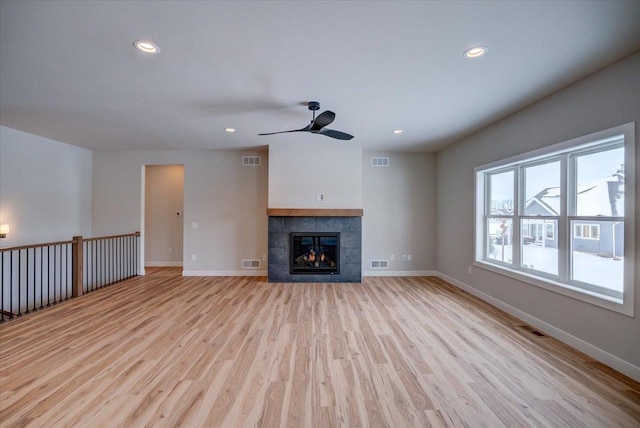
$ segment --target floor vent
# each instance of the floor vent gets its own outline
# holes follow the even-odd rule
[[[371,166],[374,167],[388,167],[389,165],[389,157],[371,157]]]
[[[387,260],[371,260],[371,268],[374,269],[388,269],[389,263],[389,261]]]
[[[242,159],[242,165],[245,166],[260,166],[261,164],[261,156],[243,156]]]
[[[541,337],[546,337],[546,335],[541,332],[536,330],[531,327],[526,325],[521,325],[523,326],[519,326],[519,327],[536,336]]]
[[[260,267],[260,260],[248,259],[242,259],[242,269],[259,269]]]

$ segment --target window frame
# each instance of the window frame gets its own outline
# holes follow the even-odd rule
[[[634,316],[635,205],[635,121],[623,125],[580,137],[502,160],[479,166],[474,169],[475,183],[474,238],[474,265],[527,283],[630,316]],[[624,267],[622,292],[578,281],[571,278],[574,230],[571,226],[582,221],[591,228],[597,225],[598,233],[597,240],[601,239],[599,224],[589,224],[590,221],[624,222]],[[625,191],[624,200],[624,216],[576,216],[577,197],[576,158],[583,155],[609,150],[624,146]],[[560,186],[562,193],[559,216],[538,215],[523,215],[526,211],[525,176],[526,167],[560,160]],[[522,264],[521,248],[523,244],[520,236],[523,225],[522,221],[528,219],[545,220],[544,238],[556,241],[558,249],[558,275],[530,269]],[[513,214],[490,215],[490,181],[485,177],[510,170],[514,171]],[[512,256],[511,264],[487,257],[488,253],[489,221],[494,218],[511,218]],[[554,229],[553,238],[547,238],[548,226]],[[557,230],[553,225],[557,221]]]

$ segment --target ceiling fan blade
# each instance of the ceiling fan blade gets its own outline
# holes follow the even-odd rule
[[[277,132],[267,133],[262,133],[258,134],[259,136],[270,135],[286,133],[299,132],[303,132],[308,130],[306,129],[299,129],[297,130],[281,131]]]
[[[301,129],[293,130],[283,131],[268,133],[262,133],[258,134],[259,136],[266,135],[271,135],[284,133],[301,132],[310,131],[312,124],[310,124]]]
[[[329,129],[322,129],[319,131],[315,133],[317,133],[331,137],[336,139],[345,140],[350,140],[355,137],[351,135],[343,132]]]
[[[310,131],[312,132],[316,132],[328,125],[332,123],[335,119],[335,113],[331,111],[327,110],[316,117],[311,126]]]

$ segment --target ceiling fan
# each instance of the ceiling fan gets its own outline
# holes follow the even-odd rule
[[[262,133],[258,135],[270,135],[295,132],[309,132],[324,135],[333,138],[343,140],[349,140],[353,138],[353,136],[343,132],[325,128],[325,127],[333,122],[335,118],[335,113],[328,110],[320,114],[316,118],[316,111],[320,109],[320,103],[316,101],[312,101],[308,103],[308,109],[313,111],[313,117],[309,125],[301,129],[268,133]]]

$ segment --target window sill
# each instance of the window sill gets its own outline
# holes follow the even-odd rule
[[[627,297],[627,304],[618,299],[575,287],[571,285],[532,275],[502,266],[493,264],[485,261],[476,260],[473,264],[477,267],[523,282],[569,297],[585,302],[625,315],[632,317],[634,316],[633,306]]]

